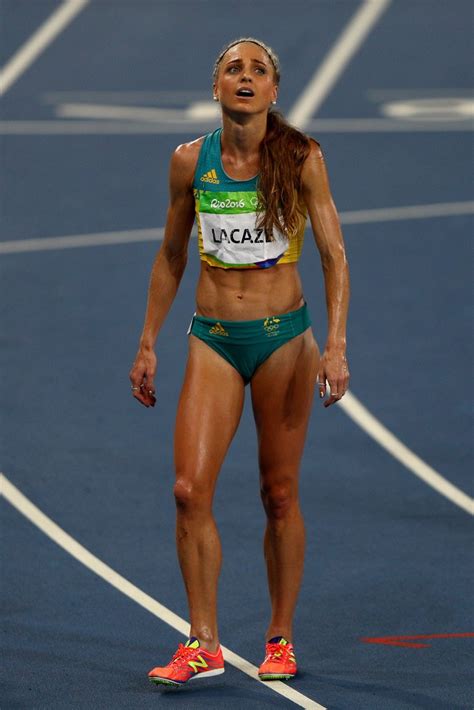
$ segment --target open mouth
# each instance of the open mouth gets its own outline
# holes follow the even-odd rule
[[[248,97],[253,97],[254,93],[251,89],[247,88],[240,88],[236,93],[237,96],[245,98]]]

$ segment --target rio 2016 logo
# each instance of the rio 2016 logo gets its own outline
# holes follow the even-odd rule
[[[244,209],[249,203],[251,207],[255,209],[258,207],[258,199],[256,196],[252,196],[247,203],[244,198],[238,199],[234,199],[228,198],[221,200],[214,198],[211,201],[211,209]]]
[[[238,200],[233,200],[229,198],[225,200],[219,200],[215,198],[211,200],[211,207],[214,209],[238,209],[238,208],[242,209],[245,207],[245,203],[243,199]]]

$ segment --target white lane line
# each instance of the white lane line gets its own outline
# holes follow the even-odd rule
[[[209,99],[210,91],[207,89],[202,90],[178,89],[170,91],[169,90],[141,91],[122,91],[106,90],[100,91],[92,90],[84,91],[78,90],[52,91],[44,92],[42,95],[43,100],[49,104],[56,104],[69,101],[88,102],[106,102],[110,101],[127,102],[131,102],[133,106],[138,102],[155,102],[161,105],[165,103],[175,104],[177,103],[186,104],[192,101],[197,101]]]
[[[412,98],[416,99],[420,97],[433,98],[437,97],[442,98],[461,97],[472,98],[472,87],[447,87],[435,86],[437,87],[399,88],[379,88],[367,89],[367,96],[373,100],[380,101],[399,99],[403,100],[408,98]]]
[[[448,481],[407,447],[364,407],[358,399],[350,392],[347,392],[338,404],[350,418],[381,446],[413,473],[443,496],[468,513],[474,516],[474,500]]]
[[[44,238],[37,238],[0,242],[0,254],[16,253],[84,247],[111,245],[137,242],[160,241],[164,238],[164,228],[152,228],[150,229],[145,229],[118,231],[65,236]]]
[[[323,62],[318,68],[303,93],[297,101],[288,115],[288,121],[304,129],[308,119],[315,114],[356,52],[365,40],[372,28],[389,5],[390,0],[366,0],[355,13],[352,18]]]
[[[0,135],[46,135],[50,136],[73,135],[138,135],[185,134],[189,137],[190,130],[197,135],[214,130],[219,126],[219,121],[213,120],[194,120],[190,122],[179,121],[175,123],[171,122],[162,123],[110,120],[72,120],[14,121],[0,121]]]
[[[185,122],[184,121],[161,123],[106,120],[76,120],[15,121],[0,121],[0,135],[47,135],[51,136],[62,135],[124,135],[163,134],[185,134],[189,136],[190,129],[196,134],[212,131],[219,126],[219,121],[213,120],[196,120]]]
[[[73,135],[136,135],[189,134],[190,129],[196,133],[213,131],[220,123],[216,120],[180,120],[176,123],[162,121],[110,120],[105,119],[101,120],[61,120],[12,120],[0,121],[0,135],[14,136],[19,135],[46,135],[50,136]],[[401,132],[405,133],[430,132],[438,133],[451,132],[472,132],[474,128],[472,122],[466,120],[426,122],[411,123],[405,120],[397,120],[381,118],[329,118],[309,120],[305,125],[305,131],[313,134],[330,133],[394,133]]]
[[[89,2],[91,0],[65,0],[61,6],[52,14],[20,48],[0,71],[0,95],[4,94],[46,48]]]
[[[128,230],[65,236],[13,240],[0,242],[0,254],[5,254],[29,252],[85,247],[90,247],[162,240],[164,235],[164,228],[151,228],[147,229]],[[448,217],[474,214],[474,201],[463,201],[465,202],[440,203],[348,211],[339,213],[340,222],[347,225],[387,221],[406,220],[437,217]]]
[[[185,109],[150,107],[122,106],[103,104],[81,103],[63,103],[56,107],[56,115],[62,118],[107,119],[132,121],[157,122],[171,122],[185,118]],[[190,124],[189,118],[183,127],[189,130]]]
[[[9,502],[14,507],[41,531],[83,565],[155,616],[182,634],[187,638],[189,631],[189,622],[173,612],[126,579],[90,552],[48,517],[11,483],[4,474],[0,472],[0,492]],[[301,693],[279,681],[269,684],[259,680],[257,673],[258,669],[248,661],[226,647],[222,646],[223,651],[226,662],[235,667],[269,689],[283,696],[302,708],[307,708],[313,710],[326,710],[326,708]]]
[[[62,118],[106,119],[139,122],[161,123],[166,125],[170,123],[179,124],[184,128],[190,129],[194,128],[195,123],[201,121],[214,121],[218,126],[220,122],[220,111],[214,102],[210,101],[190,102],[185,108],[166,108],[84,103],[64,103],[56,106],[56,115]]]
[[[397,119],[374,117],[361,118],[323,118],[310,120],[305,123],[305,131],[313,133],[349,133],[354,132],[361,133],[402,132],[406,133],[427,132],[473,132],[474,126],[471,119],[448,119],[411,121],[406,119]]]
[[[356,224],[387,221],[407,220],[427,218],[458,216],[474,214],[474,201],[459,201],[461,202],[441,203],[434,203],[430,204],[380,208],[364,210],[348,211],[341,213],[340,217],[341,224]]]

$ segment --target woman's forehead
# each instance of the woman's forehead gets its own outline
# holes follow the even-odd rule
[[[266,64],[271,65],[271,61],[266,51],[257,44],[249,42],[242,42],[230,48],[225,54],[222,61],[226,63],[242,58],[250,58]]]

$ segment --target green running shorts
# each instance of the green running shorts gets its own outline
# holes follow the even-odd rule
[[[306,303],[297,310],[284,314],[271,316],[261,319],[245,321],[234,321],[218,320],[194,314],[188,332],[202,340],[232,365],[240,373],[246,385],[250,381],[257,369],[274,351],[293,338],[303,333],[311,324]]]

